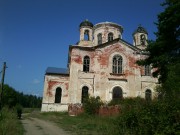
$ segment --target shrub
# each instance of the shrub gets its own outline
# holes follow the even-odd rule
[[[83,106],[85,113],[86,113],[90,115],[94,115],[97,114],[99,109],[102,104],[103,106],[103,103],[100,98],[101,97],[87,97],[85,100],[84,104],[83,102]]]
[[[15,110],[11,109],[10,109],[7,107],[3,107],[2,111],[1,109],[0,118],[0,135],[22,135],[24,131],[23,130],[22,124],[21,123],[17,118]]]
[[[140,107],[138,107],[138,109],[134,106],[132,106],[128,112],[127,110],[122,113],[117,120],[117,127],[119,134],[123,134],[121,135],[128,134],[149,135],[156,134],[161,134],[166,135],[171,134],[175,134],[175,135],[180,133],[179,130],[180,124],[179,126],[180,118],[179,110],[180,108],[180,104],[178,100],[175,100],[170,102],[158,101],[146,102]]]

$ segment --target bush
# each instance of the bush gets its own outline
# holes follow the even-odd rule
[[[86,113],[90,115],[94,115],[97,114],[99,109],[102,104],[103,106],[103,103],[100,98],[101,97],[95,97],[97,98],[93,97],[87,97],[85,100],[84,104],[83,102],[83,106],[85,113]]]
[[[116,122],[118,131],[121,135],[128,134],[149,135],[160,134],[166,135],[171,134],[179,134],[180,128],[179,121],[180,123],[180,113],[179,115],[180,104],[178,100],[173,100],[175,101],[167,102],[157,101],[147,102],[137,109],[134,105],[129,111],[125,111],[121,114]]]
[[[17,118],[16,113],[16,111],[12,109],[10,109],[7,107],[3,107],[2,111],[1,109],[0,118],[0,135],[23,135],[24,129],[23,131],[23,127],[21,123]]]

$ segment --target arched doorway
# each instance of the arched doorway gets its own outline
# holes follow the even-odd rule
[[[152,93],[150,89],[147,89],[145,92],[145,99],[148,101],[152,100]]]
[[[88,96],[88,92],[89,88],[86,86],[85,85],[82,89],[81,104],[82,103],[84,103],[86,97],[87,99]]]
[[[123,92],[121,88],[119,87],[115,87],[114,89],[113,87],[112,99],[115,100],[122,99],[123,97]]]
[[[55,103],[61,103],[62,90],[59,86],[57,89],[56,87],[55,99]]]

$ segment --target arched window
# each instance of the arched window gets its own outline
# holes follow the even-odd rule
[[[89,88],[86,86],[85,85],[82,89],[81,104],[82,103],[84,103],[86,97],[87,99],[88,96],[88,92]]]
[[[150,65],[145,65],[144,68],[144,75],[149,76],[151,75],[151,69]]]
[[[113,39],[113,33],[109,33],[108,36],[108,41],[112,41]]]
[[[55,97],[55,103],[61,103],[62,90],[59,86],[56,90]]]
[[[112,72],[113,73],[118,74],[122,73],[122,57],[119,55],[115,55],[113,58]]]
[[[102,34],[100,32],[97,36],[98,40],[98,44],[102,44]]]
[[[89,39],[89,30],[85,30],[84,33],[84,40],[88,41]]]
[[[152,94],[151,90],[147,89],[145,92],[145,98],[148,102],[149,101],[152,99]]]
[[[145,42],[146,38],[144,34],[141,34],[140,37],[141,45],[145,45]]]
[[[113,90],[112,98],[113,100],[122,99],[123,97],[123,93],[121,88],[119,87],[115,87]]]
[[[83,62],[83,71],[85,72],[89,72],[90,59],[89,56],[85,56]]]

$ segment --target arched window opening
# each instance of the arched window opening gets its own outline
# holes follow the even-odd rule
[[[145,65],[144,68],[144,75],[146,76],[150,76],[151,74],[151,69],[150,65]]]
[[[114,100],[118,100],[123,98],[123,93],[121,88],[119,87],[115,87],[113,90],[112,99]]]
[[[85,56],[83,62],[83,71],[85,72],[89,72],[90,59],[89,56]]]
[[[144,34],[142,34],[141,33],[140,38],[141,45],[145,45],[145,41],[146,39]]]
[[[122,73],[122,57],[119,55],[115,55],[113,58],[112,72],[113,73],[118,74]]]
[[[81,104],[82,102],[83,104],[85,100],[88,96],[88,92],[89,88],[86,86],[85,85],[82,89]]]
[[[151,101],[152,99],[152,94],[151,90],[147,89],[145,92],[145,98],[147,101]]]
[[[59,86],[56,90],[55,97],[55,103],[61,103],[62,90]]]
[[[108,41],[112,41],[113,39],[113,33],[109,33],[108,36]]]
[[[85,30],[84,35],[84,40],[88,41],[89,39],[89,30]]]
[[[98,44],[102,44],[102,34],[100,32],[97,36],[98,40]]]
[[[122,39],[121,38],[121,35],[119,33],[118,38]]]

